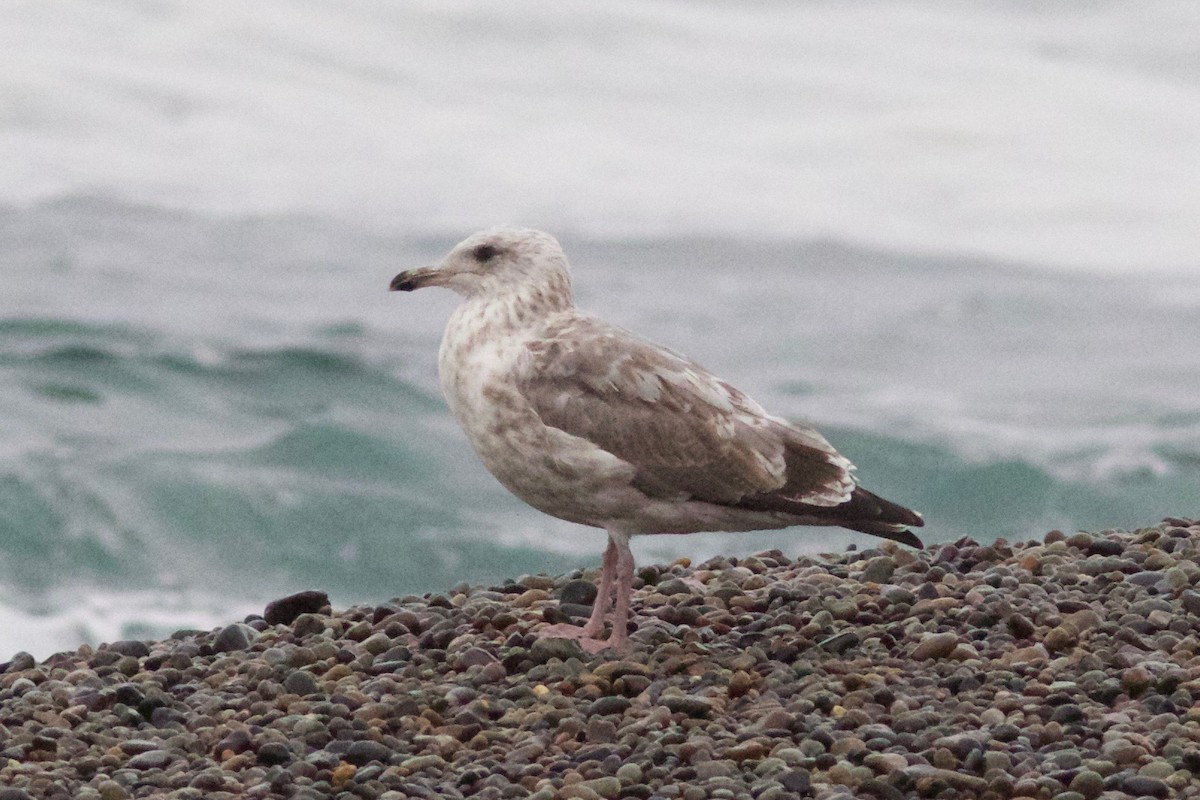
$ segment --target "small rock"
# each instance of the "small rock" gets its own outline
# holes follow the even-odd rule
[[[223,628],[216,636],[213,641],[213,648],[215,652],[221,653],[242,651],[248,649],[250,645],[260,634],[252,628],[242,623],[234,623]]]
[[[702,697],[687,695],[672,695],[661,698],[661,702],[673,713],[682,713],[690,717],[697,718],[707,717],[712,711],[712,702]]]
[[[296,670],[286,677],[283,683],[284,690],[292,694],[304,696],[314,694],[318,692],[318,687],[315,678],[311,673],[301,670]]]
[[[1147,796],[1159,798],[1169,797],[1170,791],[1169,785],[1160,779],[1139,775],[1128,775],[1121,780],[1121,789],[1128,794],[1138,797]]]
[[[126,766],[135,769],[143,770],[148,769],[160,769],[165,767],[175,759],[168,751],[161,749],[157,749],[141,753],[131,758],[126,762]]]
[[[682,580],[677,578],[672,578],[658,584],[656,588],[659,593],[666,595],[689,594],[693,593],[692,587]]]
[[[845,631],[829,637],[819,642],[817,646],[840,655],[857,646],[861,643],[860,637],[854,631]]]
[[[462,669],[473,666],[485,666],[499,661],[496,656],[484,649],[479,647],[470,647],[458,657],[458,663]]]
[[[108,645],[107,649],[112,652],[119,653],[120,655],[141,658],[148,656],[150,652],[149,646],[144,642],[136,640],[119,640]]]
[[[1077,723],[1085,721],[1087,717],[1085,713],[1079,705],[1071,703],[1067,703],[1055,708],[1051,716],[1053,721],[1063,724],[1068,724]]]
[[[580,785],[593,791],[602,798],[615,798],[619,796],[622,788],[621,782],[618,778],[610,776],[583,781]]]
[[[408,758],[401,762],[399,766],[403,769],[414,772],[429,768],[440,768],[445,767],[446,763],[445,759],[438,755],[421,755]]]
[[[313,613],[302,613],[293,621],[292,626],[294,633],[298,639],[303,639],[320,634],[325,631],[325,619],[320,615]]]
[[[623,714],[632,704],[628,698],[613,695],[599,698],[591,704],[587,712],[589,716],[615,714]]]
[[[594,582],[579,579],[575,579],[566,583],[560,591],[559,598],[561,604],[572,604],[586,606],[592,606],[598,594],[598,589]]]
[[[1187,612],[1193,615],[1200,615],[1200,592],[1192,590],[1187,590],[1182,593],[1180,597],[1183,607]]]
[[[891,604],[906,604],[911,606],[916,603],[917,599],[916,595],[909,589],[902,586],[889,584],[880,587],[880,597],[884,600]]]
[[[1015,639],[1028,639],[1032,637],[1036,631],[1034,624],[1026,617],[1018,613],[1014,613],[1009,615],[1006,621],[1006,626]]]
[[[0,666],[0,673],[7,672],[11,672],[15,673],[33,669],[37,662],[29,652],[21,651],[15,654],[8,663]]]
[[[953,651],[958,642],[958,635],[952,632],[945,632],[926,635],[917,645],[912,652],[912,659],[917,660],[932,660],[946,657]]]
[[[604,744],[613,743],[617,741],[617,726],[610,720],[600,717],[594,717],[588,720],[586,732],[588,742]]]
[[[809,794],[811,790],[811,784],[810,773],[805,770],[793,770],[780,774],[777,779],[784,789],[797,795],[801,796],[805,796]]]
[[[867,561],[862,574],[862,580],[869,583],[884,584],[890,581],[896,569],[896,563],[894,559],[888,556],[880,556]]]
[[[269,742],[262,745],[257,752],[257,758],[260,763],[268,766],[285,764],[291,761],[292,757],[291,751],[282,742]]]
[[[615,775],[623,784],[639,784],[643,779],[643,770],[639,765],[627,762],[617,769]]]
[[[120,784],[111,780],[106,780],[101,782],[97,788],[100,794],[101,800],[127,800],[129,795],[125,788]]]
[[[393,753],[392,749],[381,743],[370,740],[360,740],[352,743],[344,756],[344,760],[356,766],[362,767],[373,761],[378,761],[385,764],[389,763]]]
[[[1004,652],[1001,656],[1001,661],[1006,665],[1010,665],[1039,662],[1048,660],[1049,656],[1047,649],[1041,643],[1028,647],[1020,648]]]
[[[273,625],[278,624],[290,625],[296,618],[305,613],[317,613],[324,607],[329,605],[329,598],[325,592],[311,590],[296,593],[270,602],[265,608],[263,616],[268,623]]]
[[[530,649],[530,657],[537,663],[545,663],[554,657],[564,661],[570,658],[584,658],[584,654],[577,641],[563,638],[540,638],[535,640]]]

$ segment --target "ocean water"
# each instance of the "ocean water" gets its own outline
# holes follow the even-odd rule
[[[811,422],[857,464],[864,486],[926,513],[925,541],[1035,537],[1050,529],[1134,527],[1200,511],[1200,334],[1200,12],[1194,4],[665,3],[514,3],[492,9],[457,3],[83,3],[46,0],[0,8],[0,658],[222,623],[297,589],[324,588],[338,605],[598,564],[603,534],[541,516],[507,495],[476,462],[436,389],[436,345],[455,298],[435,291],[399,296],[385,290],[395,272],[430,262],[472,230],[507,221],[554,231],[571,256],[580,305],[695,357],[779,414]],[[861,534],[804,528],[772,533],[647,537],[634,546],[641,561],[780,548],[795,554],[871,543]]]

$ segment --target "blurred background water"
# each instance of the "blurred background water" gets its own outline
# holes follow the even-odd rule
[[[444,407],[436,385],[436,345],[454,300],[449,294],[390,295],[385,288],[396,271],[430,262],[469,232],[506,221],[554,231],[571,255],[580,304],[698,359],[780,414],[813,422],[856,463],[869,488],[926,512],[926,540],[1037,536],[1052,528],[1134,527],[1200,511],[1200,10],[1194,3],[636,2],[565,3],[177,2],[6,2],[0,19],[0,656],[218,624],[299,588],[325,588],[338,605],[599,563],[603,534],[546,518],[512,498],[482,470]],[[635,544],[641,560],[780,549],[792,553],[870,544],[858,534],[799,528],[776,533],[647,538]]]

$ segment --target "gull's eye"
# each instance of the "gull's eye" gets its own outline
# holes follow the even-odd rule
[[[472,255],[475,260],[480,263],[486,263],[496,256],[498,252],[497,248],[493,245],[489,244],[480,244],[472,250]]]

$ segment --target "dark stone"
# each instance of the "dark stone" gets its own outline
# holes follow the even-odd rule
[[[1160,571],[1144,571],[1129,575],[1125,582],[1144,587],[1153,586],[1165,581],[1165,574]]]
[[[1078,705],[1069,703],[1060,706],[1055,709],[1051,717],[1052,721],[1060,723],[1076,723],[1086,720],[1086,714]]]
[[[819,642],[818,646],[829,651],[840,655],[853,648],[859,645],[861,641],[860,637],[852,631],[847,631],[833,635]]]
[[[784,789],[797,795],[806,795],[810,793],[811,789],[811,781],[809,772],[804,770],[791,770],[780,775],[777,779]]]
[[[110,708],[116,703],[113,689],[97,690],[86,687],[76,690],[71,697],[71,703],[81,705],[94,712]]]
[[[594,715],[623,714],[631,705],[631,701],[625,697],[617,696],[606,696],[598,699],[592,703],[587,712],[589,716]]]
[[[1200,615],[1200,593],[1192,590],[1188,590],[1183,592],[1180,598],[1184,609],[1189,613],[1195,615]]]
[[[247,731],[238,729],[231,732],[220,741],[217,744],[214,748],[214,752],[219,758],[223,752],[227,750],[237,754],[245,752],[251,749],[251,736]]]
[[[246,650],[259,634],[251,628],[241,623],[234,623],[223,628],[215,637],[212,645],[214,652],[220,653],[241,651]]]
[[[683,695],[685,696],[668,696],[661,699],[662,704],[668,708],[672,713],[681,713],[694,718],[703,718],[709,716],[712,710],[711,702],[701,697]]]
[[[266,607],[263,614],[264,619],[272,625],[279,624],[289,625],[303,613],[317,613],[324,607],[330,605],[328,595],[324,592],[312,590],[301,592],[272,601]]]
[[[33,796],[24,790],[15,788],[8,788],[6,789],[0,789],[0,800],[34,800]]]
[[[585,605],[569,603],[561,603],[558,608],[561,615],[571,620],[579,620],[589,618],[592,612],[593,607],[589,605]]]
[[[1124,777],[1121,782],[1121,790],[1136,797],[1148,796],[1160,798],[1165,798],[1171,793],[1167,784],[1159,779],[1135,774]]]
[[[896,787],[878,779],[873,778],[865,781],[858,786],[858,791],[868,796],[882,800],[905,800],[910,796]]]
[[[1002,723],[992,728],[991,733],[991,738],[996,741],[1003,742],[1010,742],[1014,741],[1020,736],[1021,732],[1019,728],[1009,723]]]
[[[161,690],[153,689],[136,707],[137,712],[146,720],[150,720],[156,710],[165,707],[169,705],[169,699]]]
[[[1035,625],[1027,618],[1020,614],[1014,613],[1009,616],[1006,621],[1006,626],[1015,639],[1030,639],[1036,631]]]
[[[285,744],[278,742],[269,742],[262,745],[257,752],[257,758],[260,764],[269,766],[286,764],[292,760],[292,754]]]
[[[570,658],[583,658],[584,654],[578,643],[572,639],[549,638],[547,639],[539,639],[534,642],[529,652],[530,657],[537,663],[545,663],[554,657],[564,661]]]
[[[366,740],[352,742],[344,757],[347,762],[359,766],[363,766],[373,761],[377,761],[387,764],[394,752],[386,746],[378,742]]]
[[[11,660],[5,664],[0,665],[0,673],[11,672],[19,672],[31,669],[36,665],[36,661],[32,655],[27,652],[22,651],[15,654]]]
[[[145,700],[145,695],[138,687],[132,684],[120,684],[115,689],[115,701],[126,704],[127,706],[136,707]]]
[[[283,682],[284,690],[290,693],[303,696],[313,694],[318,692],[316,680],[312,674],[301,670],[296,670],[289,675]]]
[[[107,649],[112,652],[124,656],[128,656],[136,658],[142,658],[148,656],[150,652],[149,646],[145,642],[134,640],[119,640],[108,645]]]
[[[1118,541],[1100,538],[1095,538],[1090,544],[1087,549],[1088,555],[1114,556],[1122,554],[1125,548],[1124,544]]]
[[[560,608],[553,606],[548,606],[542,610],[542,619],[548,624],[553,625],[570,623],[572,618],[560,610]]]
[[[592,606],[598,594],[597,586],[591,581],[577,579],[567,582],[563,587],[560,593],[559,598],[561,604],[571,604],[587,606]]]

